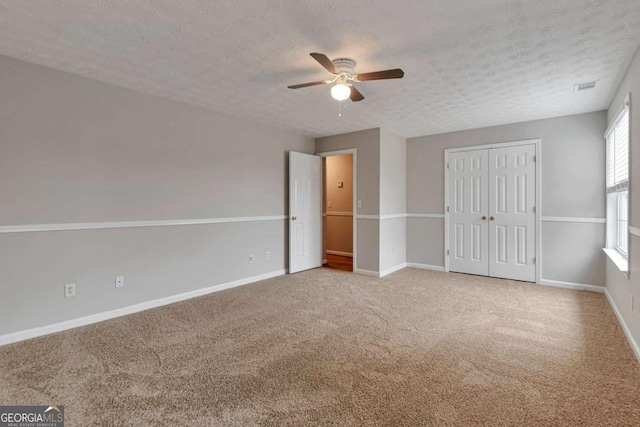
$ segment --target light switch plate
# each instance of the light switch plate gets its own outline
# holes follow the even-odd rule
[[[116,276],[115,282],[115,286],[116,288],[120,288],[124,287],[124,276]]]

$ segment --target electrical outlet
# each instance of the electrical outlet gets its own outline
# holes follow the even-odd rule
[[[270,260],[270,253],[268,250],[265,254],[265,258],[266,260]]]
[[[115,286],[116,288],[120,288],[124,287],[124,276],[116,276],[115,282]]]
[[[332,207],[332,202],[330,201],[328,201],[327,204],[328,207]]]
[[[357,200],[357,208],[362,208],[363,204],[362,205],[362,200]]]
[[[254,261],[254,257],[253,255],[249,255],[248,260],[248,262],[252,263]]]
[[[71,283],[69,284],[65,284],[64,287],[64,294],[65,298],[70,297],[72,297],[76,295],[76,285],[75,283]]]

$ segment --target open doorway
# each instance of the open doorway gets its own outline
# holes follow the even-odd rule
[[[323,220],[323,237],[324,263],[326,267],[348,271],[353,271],[354,259],[354,153],[327,155],[323,162],[323,205],[324,209]]]

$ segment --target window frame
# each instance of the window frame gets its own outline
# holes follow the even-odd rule
[[[615,192],[616,196],[616,210],[615,227],[616,231],[615,248],[621,255],[628,259],[629,241],[629,231],[628,226],[629,209],[628,202],[629,194],[628,190]],[[623,202],[627,204],[624,209],[621,210],[621,205]],[[625,224],[623,229],[621,231],[621,222]],[[624,247],[620,245],[624,242]],[[624,215],[624,219],[620,218]]]
[[[611,124],[607,129],[605,133],[605,151],[606,155],[605,170],[606,235],[606,244],[604,250],[618,268],[624,273],[628,274],[629,245],[630,237],[629,223],[630,209],[629,197],[631,188],[631,131],[630,94],[627,94],[623,103],[622,107]],[[628,184],[625,188],[614,189],[613,191],[609,190],[616,187],[615,181],[609,187],[609,175],[612,172],[615,178],[615,171],[610,171],[610,139],[620,121],[627,115],[628,130],[627,139]],[[620,207],[622,197],[626,197],[626,220],[621,220]],[[620,230],[621,222],[626,223],[625,230]],[[626,247],[624,248],[619,245],[626,240]],[[615,145],[612,150],[615,152]]]

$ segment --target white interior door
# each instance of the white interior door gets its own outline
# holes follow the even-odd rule
[[[489,149],[489,213],[490,219],[489,224],[490,244],[489,273],[492,277],[496,277],[535,282],[536,278],[535,267],[536,237],[535,195],[536,191],[535,144],[501,148]]]
[[[449,269],[451,271],[487,276],[489,272],[488,228],[488,154],[487,149],[452,153],[449,156]]]
[[[301,153],[289,152],[289,274],[322,266],[322,230],[321,226],[322,212],[322,161],[321,157]]]

